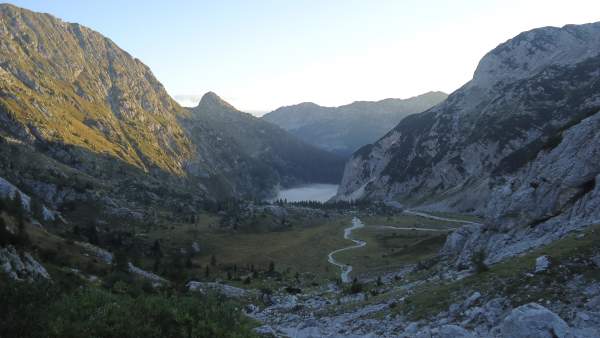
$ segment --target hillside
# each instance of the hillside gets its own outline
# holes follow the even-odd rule
[[[261,119],[241,111],[209,91],[194,108],[183,108],[171,98],[149,68],[97,32],[50,16],[0,3],[0,337],[403,337],[584,338],[600,336],[600,23],[539,28],[519,34],[483,56],[471,80],[449,96],[435,91],[405,100],[390,99],[329,108],[309,103],[283,107]],[[336,183],[342,180],[335,198],[324,203],[307,193],[318,189],[312,183]],[[163,24],[156,28],[167,34],[166,61],[184,63],[180,53],[173,53],[175,26]],[[221,26],[238,35],[233,22],[199,20],[215,38]],[[139,8],[114,7],[106,22],[127,27],[115,14],[140,15]],[[214,72],[224,80],[244,67],[256,67],[255,58],[236,58],[230,75]],[[247,41],[265,53],[260,26]],[[204,36],[198,39],[226,63],[232,62]],[[302,44],[282,29],[275,32],[293,42],[294,52]],[[218,39],[230,47],[240,47],[230,39]],[[185,54],[205,63],[202,53]],[[174,14],[180,20],[187,3]],[[264,39],[270,46],[283,47],[275,41]],[[281,187],[289,190],[272,199]],[[202,87],[202,78],[190,77]],[[158,44],[158,37],[143,31]]]
[[[210,91],[203,96],[198,106],[190,109],[191,115],[180,122],[186,129],[197,148],[196,153],[207,155],[203,159],[209,166],[221,168],[226,174],[224,178],[230,186],[243,192],[250,191],[252,195],[263,196],[268,195],[274,187],[280,185],[284,187],[313,182],[336,183],[340,181],[344,163],[342,158],[304,143],[286,131],[270,123],[238,110]]]
[[[146,171],[154,169],[178,175],[183,174],[185,163],[192,157],[191,146],[175,118],[183,111],[169,96],[147,66],[121,49],[112,41],[96,32],[78,24],[66,23],[47,14],[36,13],[9,5],[1,5],[0,10],[1,17],[0,48],[0,84],[2,92],[0,100],[2,127],[3,131],[29,144],[64,145],[94,153],[113,157]]]
[[[373,199],[399,202],[404,205],[423,209],[475,213],[489,220],[488,226],[473,226],[462,229],[447,244],[447,252],[458,256],[463,264],[476,250],[483,249],[490,254],[489,261],[494,262],[557,239],[568,232],[594,223],[599,219],[597,179],[599,174],[597,121],[600,116],[600,90],[596,76],[600,60],[600,23],[579,26],[571,25],[560,28],[546,27],[523,33],[497,47],[482,59],[471,81],[455,92],[442,104],[423,113],[408,117],[380,140],[357,151],[346,165],[344,176],[337,199]]]
[[[33,12],[10,5],[0,5],[0,133],[4,141],[0,147],[7,153],[18,151],[22,158],[36,158],[39,162],[52,163],[50,174],[25,161],[4,165],[0,174],[22,188],[43,196],[47,203],[57,208],[74,195],[81,199],[96,199],[107,194],[113,202],[104,199],[96,202],[109,208],[147,209],[142,202],[159,203],[158,195],[163,195],[162,207],[184,204],[189,213],[204,201],[234,197],[263,197],[270,194],[279,184],[284,186],[312,181],[338,182],[344,164],[333,155],[307,146],[282,130],[228,107],[217,115],[206,104],[196,108],[193,113],[177,104],[167,93],[148,67],[99,33],[75,23],[66,23],[50,15]],[[82,176],[88,182],[74,190]]]
[[[277,125],[290,132],[306,142],[326,150],[347,156],[362,146],[373,142],[385,134],[406,116],[424,111],[438,104],[446,99],[447,95],[441,92],[431,92],[407,99],[387,99],[375,102],[367,101],[359,101],[339,107],[324,107],[308,102],[280,108],[263,116],[264,119]]]

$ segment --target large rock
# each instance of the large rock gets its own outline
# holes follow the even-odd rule
[[[30,211],[31,197],[23,192],[11,183],[4,179],[0,177],[0,197],[7,199],[9,198],[12,199],[14,198],[15,194],[19,193],[21,197],[21,204],[25,210]],[[39,221],[49,220],[53,220],[57,217],[57,213],[48,209],[46,206],[42,206],[42,210],[44,219]]]
[[[39,279],[43,279],[50,280],[51,278],[44,266],[34,259],[29,253],[19,254],[13,246],[9,246],[5,248],[0,248],[0,266],[2,269],[11,279],[20,281],[25,280],[31,281]]]
[[[520,338],[568,338],[572,336],[571,330],[565,321],[548,309],[536,303],[529,303],[515,309],[505,318],[500,327],[500,330],[503,337]]]
[[[438,338],[474,338],[474,336],[469,332],[463,328],[459,326],[453,325],[444,325],[439,328]]]
[[[168,284],[167,280],[151,272],[146,271],[138,267],[137,267],[130,262],[128,264],[128,271],[139,276],[144,279],[148,280],[152,285],[154,287],[159,287],[163,285]]]
[[[205,294],[211,292],[215,292],[231,298],[241,298],[246,296],[249,294],[246,290],[228,285],[224,284],[217,283],[211,282],[206,282],[190,281],[186,286],[189,291],[197,291]]]
[[[537,258],[536,257],[535,266],[535,273],[539,273],[548,270],[551,264],[551,262],[549,256],[544,255]]]
[[[75,244],[83,248],[93,255],[101,260],[105,263],[108,264],[112,264],[113,260],[113,254],[110,252],[106,250],[87,242],[82,242],[76,241]]]

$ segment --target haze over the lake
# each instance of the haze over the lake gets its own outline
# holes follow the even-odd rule
[[[288,202],[311,201],[326,202],[336,194],[339,185],[329,184],[310,184],[279,191],[276,199],[287,200]]]

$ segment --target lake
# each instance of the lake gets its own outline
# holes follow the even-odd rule
[[[290,202],[305,201],[314,201],[325,202],[335,195],[337,193],[338,185],[332,184],[310,184],[283,190],[280,190],[275,200],[282,199],[286,199]]]

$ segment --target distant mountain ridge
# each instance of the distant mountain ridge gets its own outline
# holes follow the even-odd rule
[[[323,149],[347,156],[362,146],[375,141],[386,133],[405,117],[411,114],[422,112],[440,103],[448,96],[441,92],[429,92],[418,96],[406,99],[386,99],[379,101],[358,101],[338,107],[323,107],[311,102],[306,102],[291,106],[282,107],[264,115],[263,119],[278,125],[305,141]]]
[[[240,187],[259,195],[263,195],[277,185],[288,186],[309,182],[338,183],[341,178],[344,162],[342,158],[307,144],[275,125],[247,113],[241,112],[212,92],[208,92],[202,98],[197,106],[190,109],[191,114],[188,118],[182,119],[182,124],[187,130],[199,154],[211,154],[203,160],[210,162],[212,166],[218,165],[221,169],[229,173],[226,179],[230,187]]]
[[[48,14],[37,13],[4,3],[0,7],[0,141],[0,157],[13,160],[0,164],[0,175],[28,193],[42,196],[48,205],[57,208],[74,200],[93,200],[112,209],[124,210],[144,204],[176,207],[169,210],[195,210],[203,201],[225,198],[259,198],[269,194],[279,185],[302,183],[312,179],[325,182],[339,181],[344,162],[334,155],[306,145],[278,127],[240,112],[213,94],[208,94],[194,111],[177,105],[148,67],[99,33],[78,24],[64,22]]]

